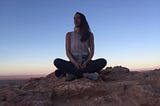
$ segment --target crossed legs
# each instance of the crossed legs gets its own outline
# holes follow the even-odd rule
[[[58,58],[54,60],[54,64],[61,73],[65,73],[72,74],[78,77],[82,77],[82,74],[85,73],[93,73],[95,72],[100,73],[100,70],[106,66],[107,62],[106,60],[102,58],[94,60],[92,60],[90,61],[85,69],[76,69],[73,64],[69,61],[64,60],[59,58]]]

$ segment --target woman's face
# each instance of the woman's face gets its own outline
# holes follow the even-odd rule
[[[74,19],[74,21],[75,27],[79,27],[81,22],[80,17],[80,15],[79,14],[75,14]]]

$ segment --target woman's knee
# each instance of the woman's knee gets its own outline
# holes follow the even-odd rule
[[[60,64],[62,59],[58,58],[56,58],[53,63],[55,66],[59,65]]]
[[[106,59],[103,58],[99,59],[99,60],[102,67],[105,67],[107,63]]]

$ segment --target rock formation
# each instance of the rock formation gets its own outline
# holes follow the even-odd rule
[[[59,79],[54,76],[54,72],[45,77],[31,79],[25,83],[21,85],[13,85],[9,84],[0,86],[0,106],[160,106],[160,69],[143,72],[133,72],[128,69],[124,67],[117,66],[115,67],[109,67],[102,71],[104,75],[103,80],[101,79],[97,81],[90,80],[85,78],[78,79],[69,82],[65,81],[65,78]]]

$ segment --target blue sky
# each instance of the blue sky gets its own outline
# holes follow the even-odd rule
[[[160,0],[82,0],[15,0],[0,0],[0,75],[10,75],[33,74],[48,74],[54,71],[53,60],[58,57],[68,60],[66,56],[65,49],[65,34],[69,31],[73,31],[74,26],[73,19],[74,14],[78,11],[84,13],[87,19],[95,38],[95,53],[93,59],[96,59],[101,57],[105,58],[108,62],[108,66],[115,66],[119,65],[127,67],[131,70],[137,70],[152,68],[156,68],[160,66],[160,24]]]

